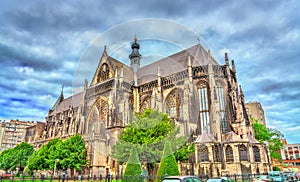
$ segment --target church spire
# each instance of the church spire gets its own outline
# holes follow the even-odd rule
[[[130,61],[131,59],[131,63],[130,65],[134,72],[134,85],[137,86],[137,71],[140,67],[140,61],[142,56],[141,55],[139,52],[140,45],[137,42],[137,37],[135,34],[134,42],[131,46],[132,50],[132,52],[129,56]]]

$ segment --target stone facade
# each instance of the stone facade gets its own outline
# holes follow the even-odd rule
[[[122,174],[124,169],[109,155],[113,146],[124,128],[132,118],[134,112],[142,112],[146,108],[150,107],[166,113],[175,120],[177,125],[180,126],[181,135],[185,135],[190,141],[196,143],[196,150],[195,154],[188,163],[182,163],[180,167],[182,174],[186,173],[205,174],[212,176],[217,176],[222,174],[266,172],[269,170],[269,160],[266,145],[256,141],[253,136],[253,130],[246,111],[242,89],[237,80],[235,65],[232,59],[231,69],[227,54],[225,54],[225,65],[221,65],[210,55],[210,51],[205,49],[199,44],[142,67],[140,66],[141,58],[139,51],[140,47],[136,38],[131,47],[133,52],[128,56],[132,64],[128,66],[109,56],[105,48],[93,78],[89,86],[86,80],[83,91],[70,97],[64,99],[63,91],[46,117],[46,124],[43,136],[32,143],[37,147],[56,137],[65,138],[78,133],[82,134],[87,144],[88,151],[89,167],[85,172],[91,175]]]
[[[266,126],[266,122],[264,112],[262,105],[258,102],[248,102],[250,103],[246,103],[245,105],[249,118],[253,117],[256,121],[257,119],[259,123],[264,125],[265,126]]]

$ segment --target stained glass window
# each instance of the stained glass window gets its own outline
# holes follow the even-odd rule
[[[228,145],[227,147],[226,145],[226,161],[229,162],[234,162],[233,152],[232,147]]]
[[[256,162],[260,162],[261,160],[260,155],[260,151],[258,147],[257,146],[253,146],[254,162],[255,161]]]
[[[223,86],[219,83],[218,83],[215,92],[216,90],[216,95],[219,105],[219,111],[221,122],[222,129],[222,133],[227,133],[228,131],[228,129],[226,119],[225,105],[224,90]]]
[[[201,83],[198,88],[199,104],[199,115],[201,127],[201,133],[205,132],[203,131],[209,132],[210,130],[210,126],[209,109],[208,91],[207,85],[203,83]]]
[[[248,154],[247,147],[243,144],[239,146],[240,161],[248,161]]]
[[[183,116],[183,106],[182,108],[183,102],[183,91],[179,89],[174,89],[176,90],[171,91],[166,100],[166,113],[171,117],[175,118],[179,118]]]
[[[209,161],[208,152],[208,148],[203,144],[199,146],[199,154],[198,158],[200,159],[200,162],[204,162]]]

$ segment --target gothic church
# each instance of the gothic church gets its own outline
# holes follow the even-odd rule
[[[196,152],[189,162],[180,164],[181,174],[190,174],[192,170],[195,175],[201,175],[218,176],[227,174],[256,173],[269,172],[270,162],[267,146],[255,140],[252,125],[246,112],[242,87],[238,85],[235,64],[233,59],[229,65],[228,55],[225,53],[225,65],[220,65],[201,44],[198,44],[152,63],[141,67],[142,56],[139,52],[140,46],[136,38],[131,46],[132,51],[129,57],[131,62],[130,67],[110,56],[105,47],[93,78],[89,84],[85,81],[83,91],[67,98],[62,93],[48,113],[44,133],[33,142],[34,146],[39,147],[54,138],[65,138],[78,133],[82,135],[87,144],[89,167],[85,170],[85,174],[94,175],[106,174],[121,175],[124,169],[109,155],[113,146],[124,128],[132,118],[134,112],[142,112],[146,108],[150,107],[166,113],[175,120],[180,127],[181,134],[188,136],[191,142],[196,143]]]

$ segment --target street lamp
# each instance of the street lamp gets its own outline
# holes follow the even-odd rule
[[[55,159],[54,172],[54,176],[55,178],[56,167],[58,161],[59,163],[59,159]]]

